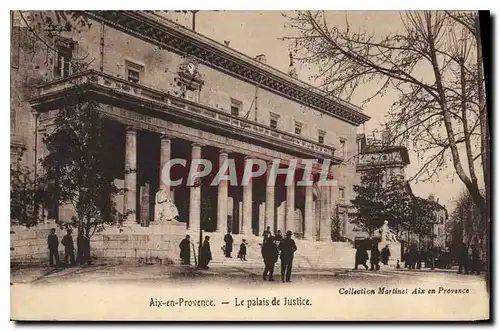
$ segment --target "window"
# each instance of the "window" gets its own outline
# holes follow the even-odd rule
[[[324,144],[325,140],[325,138],[326,132],[322,130],[319,130],[318,133],[318,143],[320,144]]]
[[[273,129],[277,129],[278,125],[279,116],[278,114],[270,113],[270,127]]]
[[[137,70],[129,67],[128,69],[127,67],[127,80],[130,82],[135,83],[139,83],[140,79],[140,72]]]
[[[340,142],[340,151],[341,157],[345,157],[345,151],[346,153],[345,149],[346,145],[345,147],[346,141],[343,139],[341,139]]]
[[[242,102],[234,99],[231,99],[231,115],[235,116],[239,116],[242,105]]]
[[[144,70],[144,66],[130,61],[126,61],[126,77],[129,82],[137,84],[143,79]]]
[[[71,64],[72,58],[72,49],[68,47],[62,46],[58,46],[57,51],[55,64],[54,71],[54,77],[59,78],[63,78],[67,77],[71,74],[72,70]]]
[[[345,199],[345,188],[341,187],[339,187],[339,199]]]
[[[296,121],[295,122],[295,134],[300,135],[301,135],[302,131],[303,123]]]

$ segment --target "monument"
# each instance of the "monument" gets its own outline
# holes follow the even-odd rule
[[[178,210],[175,205],[172,201],[169,190],[167,190],[165,186],[162,185],[159,190],[156,194],[155,201],[154,216],[154,220],[162,222],[167,221],[177,220],[179,215]]]

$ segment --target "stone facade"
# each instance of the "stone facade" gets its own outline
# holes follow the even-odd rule
[[[110,121],[110,136],[117,141],[117,159],[123,159],[123,169],[137,169],[138,173],[128,172],[116,182],[128,189],[125,196],[119,197],[116,205],[132,212],[125,225],[137,230],[141,219],[142,192],[148,186],[152,198],[159,188],[162,165],[171,158],[208,158],[217,164],[221,159],[234,158],[238,167],[244,167],[248,157],[268,161],[279,158],[285,167],[292,159],[314,159],[331,161],[330,176],[338,180],[339,186],[302,188],[281,183],[271,186],[265,184],[265,175],[246,187],[232,187],[223,182],[214,188],[208,188],[202,180],[199,185],[181,186],[171,190],[186,231],[196,235],[201,227],[206,231],[220,233],[261,234],[266,226],[284,231],[291,230],[303,239],[331,241],[331,213],[339,209],[346,211],[353,194],[352,186],[356,180],[356,127],[370,119],[357,108],[343,101],[327,97],[323,93],[291,76],[154,14],[145,12],[109,12],[86,12],[92,24],[90,28],[47,39],[50,48],[38,43],[31,50],[28,42],[34,38],[27,27],[13,27],[12,61],[11,100],[15,120],[11,134],[13,150],[24,145],[23,162],[40,174],[41,166],[35,162],[46,153],[40,135],[50,129],[52,119],[57,109],[64,106],[66,92],[75,87],[75,82],[84,87],[85,93],[101,103],[103,113]],[[64,63],[84,59],[92,59],[85,71],[65,70]],[[69,207],[61,207],[51,216],[60,221],[68,221],[74,213]],[[201,220],[201,207],[207,199],[213,202],[207,220]],[[61,58],[61,51],[55,52],[62,44],[71,46],[71,59]],[[313,168],[313,181],[319,180],[319,169]],[[297,177],[304,169],[299,167]]]

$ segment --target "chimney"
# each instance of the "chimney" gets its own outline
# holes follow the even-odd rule
[[[267,62],[265,54],[260,54],[256,56],[255,59],[256,60],[264,64],[267,64]]]
[[[434,202],[435,201],[435,197],[434,194],[429,194],[428,199],[430,201]]]

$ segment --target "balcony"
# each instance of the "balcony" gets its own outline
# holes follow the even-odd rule
[[[151,110],[150,116],[140,116],[149,122],[155,118],[154,111],[160,111],[178,119],[193,119],[193,123],[197,123],[202,126],[209,126],[225,132],[245,138],[259,141],[265,144],[270,144],[281,149],[283,148],[312,157],[322,159],[329,159],[336,163],[341,163],[341,159],[334,156],[335,148],[322,144],[294,134],[271,128],[260,123],[234,116],[226,112],[181,98],[138,84],[133,83],[104,73],[91,70],[74,75],[67,78],[56,80],[40,86],[38,90],[38,96],[31,100],[32,106],[40,111],[58,108],[71,92],[82,88],[82,92],[95,94],[100,100],[126,108],[127,103],[139,104],[146,110]]]

